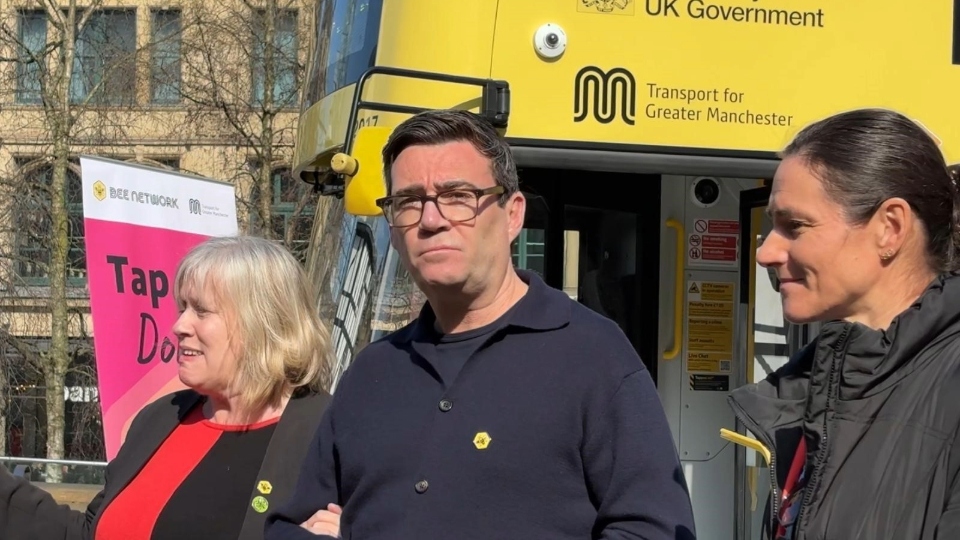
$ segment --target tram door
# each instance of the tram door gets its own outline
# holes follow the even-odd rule
[[[743,384],[760,380],[787,361],[789,355],[812,336],[812,329],[785,324],[774,278],[755,262],[756,247],[771,227],[764,211],[770,191],[757,179],[628,174],[562,170],[528,169],[520,171],[520,185],[528,204],[525,226],[513,248],[514,265],[539,273],[550,286],[563,290],[572,298],[617,322],[637,349],[656,382],[691,493],[698,535],[701,540],[758,540],[769,484],[766,465],[759,456],[719,437],[721,428],[743,432],[725,399],[731,390]]]
[[[659,392],[674,436],[693,504],[698,536],[702,540],[740,540],[760,538],[753,529],[761,524],[768,485],[765,464],[720,436],[720,429],[740,430],[727,400],[730,391],[748,382],[757,381],[788,360],[790,328],[783,322],[779,296],[768,272],[756,266],[755,255],[758,239],[770,229],[765,212],[769,190],[762,179],[703,176],[663,176],[659,231],[662,239],[660,250]]]
[[[515,266],[539,273],[550,286],[564,291],[573,299],[616,322],[628,337],[656,379],[657,358],[658,272],[659,237],[656,233],[658,220],[660,177],[647,175],[547,169],[520,169],[520,187],[527,200],[526,225],[512,248]],[[639,194],[625,197],[624,193]]]
[[[738,318],[743,322],[738,331],[739,350],[746,361],[741,363],[738,376],[745,383],[759,382],[787,362],[794,353],[814,339],[819,329],[817,324],[794,325],[786,321],[783,317],[777,279],[774,273],[765,269],[756,263],[756,251],[773,226],[765,211],[770,195],[770,186],[740,192],[740,225],[744,233],[744,255],[741,266],[738,306]],[[756,451],[736,446],[736,489],[737,495],[736,540],[759,540],[762,536],[766,507],[770,491],[769,465]],[[736,432],[753,437],[742,425],[736,425]]]

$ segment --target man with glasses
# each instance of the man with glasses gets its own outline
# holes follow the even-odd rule
[[[316,534],[368,540],[620,539],[693,540],[694,528],[689,495],[669,428],[651,377],[617,324],[572,301],[564,292],[549,287],[535,274],[513,268],[510,246],[523,227],[525,206],[510,148],[493,127],[470,112],[445,110],[420,113],[398,126],[383,149],[384,171],[389,195],[377,202],[391,228],[391,243],[428,301],[414,323],[364,348],[342,378],[303,467],[295,496],[267,520],[267,540],[314,538]]]

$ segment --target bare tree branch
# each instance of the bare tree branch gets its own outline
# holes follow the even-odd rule
[[[79,377],[95,387],[90,337],[85,329],[87,291],[81,278],[85,277],[78,167],[72,159],[88,145],[128,132],[148,112],[130,102],[123,107],[102,107],[102,100],[119,97],[111,95],[111,87],[135,87],[132,70],[138,51],[130,39],[111,40],[99,34],[120,31],[95,18],[101,11],[101,0],[81,3],[77,1],[32,0],[17,8],[0,13],[0,49],[6,52],[0,60],[0,96],[13,96],[17,111],[3,111],[4,132],[14,136],[15,144],[5,143],[5,150],[21,157],[10,170],[0,172],[0,275],[0,345],[23,358],[23,384],[16,386],[43,393],[46,422],[46,458],[64,458],[66,445],[65,397],[67,380]],[[98,43],[84,43],[88,49],[99,43],[111,43],[116,50],[96,50],[97,65],[88,65],[77,57],[79,40],[92,38]],[[47,481],[60,481],[62,468],[47,467]],[[27,396],[16,389],[2,405],[7,406]],[[28,15],[36,26],[25,28]],[[121,49],[128,41],[133,50]],[[76,364],[81,356],[87,364]]]
[[[184,9],[190,19],[183,32],[184,52],[183,56],[184,78],[181,91],[191,121],[215,124],[251,158],[240,164],[233,178],[237,183],[250,181],[250,196],[240,193],[238,203],[249,216],[253,232],[269,237],[274,237],[274,179],[279,168],[289,167],[292,152],[296,110],[292,108],[303,81],[302,58],[306,56],[306,44],[310,41],[300,36],[299,18],[313,15],[312,3],[292,0],[239,0],[211,5],[200,0],[189,0]],[[308,196],[302,205],[294,205],[295,214],[311,215],[316,207]],[[292,248],[298,241],[296,232],[277,231],[279,239]],[[296,223],[294,218],[284,222]]]
[[[81,446],[90,448],[89,434],[78,433],[67,441],[64,394],[78,384],[96,386],[89,330],[81,215],[78,220],[77,154],[90,153],[143,161],[136,142],[144,138],[168,141],[171,148],[183,149],[199,141],[214,141],[232,150],[222,154],[229,164],[217,179],[235,182],[243,227],[265,236],[273,236],[295,250],[307,240],[297,223],[314,215],[318,197],[305,184],[289,178],[297,108],[308,39],[300,34],[302,17],[313,16],[313,0],[182,0],[172,7],[179,15],[179,27],[160,34],[152,25],[150,43],[123,33],[104,40],[101,34],[123,30],[106,15],[122,17],[124,8],[105,7],[102,0],[21,0],[22,5],[0,11],[0,101],[13,100],[0,109],[0,163],[15,162],[6,170],[0,170],[0,374],[11,393],[0,401],[0,418],[7,407],[21,407],[25,419],[46,416],[47,432],[29,436],[46,441],[46,457],[56,459]],[[156,51],[175,51],[171,74],[151,63]],[[45,34],[26,34],[22,27],[27,13],[43,19]],[[162,110],[154,101],[154,85],[172,89],[174,103],[164,102]],[[97,406],[78,414],[91,430],[100,420]],[[57,481],[60,469],[50,467],[47,480]],[[6,361],[4,351],[23,359],[18,364]]]

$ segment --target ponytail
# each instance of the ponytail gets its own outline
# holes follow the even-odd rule
[[[950,245],[947,270],[956,271],[960,271],[960,163],[947,166],[947,169],[953,189],[953,207],[950,240]]]

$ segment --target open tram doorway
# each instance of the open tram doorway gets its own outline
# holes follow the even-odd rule
[[[519,172],[521,190],[528,199],[525,226],[513,247],[513,257],[516,267],[536,272],[552,287],[563,290],[573,299],[615,321],[628,337],[656,381],[658,360],[659,264],[660,176],[558,169],[522,168]]]

